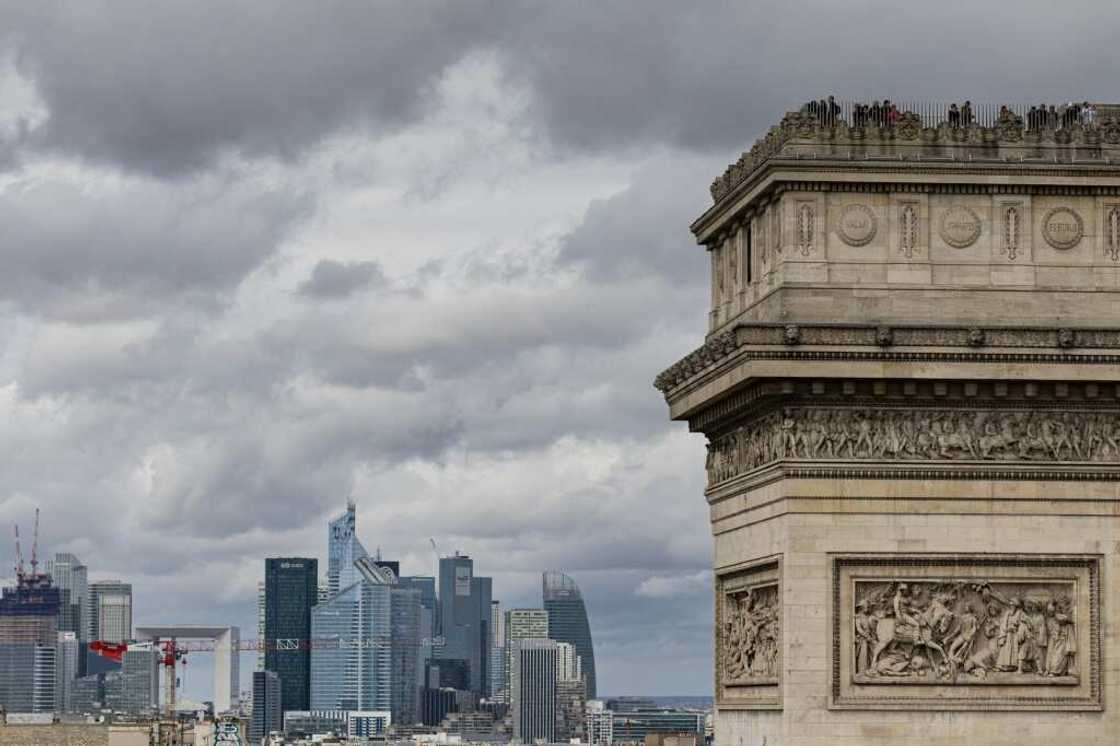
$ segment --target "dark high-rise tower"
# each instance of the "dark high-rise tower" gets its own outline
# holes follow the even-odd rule
[[[544,572],[542,579],[543,603],[548,615],[549,638],[559,642],[572,644],[581,660],[582,671],[586,679],[587,699],[596,699],[596,672],[593,645],[586,609],[579,588],[572,578],[560,572]]]
[[[281,711],[310,710],[310,649],[308,643],[311,637],[311,608],[316,604],[318,595],[318,560],[311,558],[285,557],[266,559],[265,586],[265,638],[268,644],[265,656],[265,669],[277,673],[280,678]]]
[[[473,559],[457,553],[453,556],[441,558],[439,564],[439,588],[440,630],[443,641],[441,658],[466,661],[469,668],[470,690],[482,696],[489,694],[489,655],[492,587],[491,578],[473,576]]]

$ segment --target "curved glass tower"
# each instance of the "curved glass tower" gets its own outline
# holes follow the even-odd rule
[[[582,670],[586,679],[587,699],[596,699],[596,672],[592,639],[585,606],[579,588],[572,578],[560,572],[551,571],[544,573],[542,578],[543,602],[548,615],[549,629],[549,637],[558,642],[564,642],[573,645],[581,661]]]

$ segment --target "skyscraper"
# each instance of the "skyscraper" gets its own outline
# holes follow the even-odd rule
[[[473,576],[473,559],[457,553],[453,556],[441,558],[439,565],[439,583],[440,633],[444,642],[440,658],[464,660],[469,665],[470,690],[480,696],[488,693],[489,681],[489,659],[492,583],[491,578]]]
[[[262,580],[257,583],[257,639],[261,641],[266,640],[265,629],[265,611],[266,603],[265,584]],[[259,646],[257,653],[257,659],[256,670],[261,671],[265,670],[265,658],[266,652],[264,646]]]
[[[501,699],[505,702],[509,703],[510,679],[512,670],[513,642],[536,639],[541,640],[549,639],[548,613],[543,609],[529,609],[521,608],[506,610],[504,620],[505,656],[503,686],[506,695]]]
[[[159,708],[159,661],[161,657],[160,651],[149,645],[142,647],[131,647],[124,654],[120,671],[105,674],[105,707],[118,711],[137,714],[153,712]]]
[[[412,725],[419,722],[419,688],[417,667],[420,663],[421,599],[421,592],[414,588],[397,584],[391,588],[391,602],[392,698],[391,702],[392,722],[398,725]]]
[[[88,569],[75,555],[68,553],[57,553],[46,562],[46,573],[51,576],[53,586],[68,592],[69,596],[67,608],[60,608],[59,632],[74,632],[79,641],[89,640],[90,612],[90,604],[88,578]]]
[[[597,696],[596,673],[593,644],[586,609],[579,588],[572,578],[560,572],[545,572],[542,578],[542,591],[544,607],[547,612],[549,628],[548,635],[551,639],[573,645],[581,660],[582,671],[586,681],[587,699],[593,699]]]
[[[392,608],[391,585],[385,576],[358,571],[356,580],[334,594],[330,600],[312,609],[311,635],[320,643],[311,654],[311,702],[309,710],[389,710],[391,706],[392,664],[391,638]],[[326,643],[337,639],[338,645]]]
[[[437,633],[436,619],[437,615],[437,605],[435,587],[435,578],[428,576],[405,576],[398,579],[400,587],[418,591],[419,595],[420,614],[417,634],[419,647],[417,654],[417,686],[421,688],[425,687],[425,668],[427,663],[433,656]]]
[[[58,713],[66,711],[74,684],[80,675],[80,662],[85,658],[76,631],[59,631],[58,636],[56,660],[57,664],[55,694],[56,700],[55,709]]]
[[[490,676],[489,691],[491,699],[500,702],[508,702],[506,630],[505,618],[499,601],[491,600],[491,636],[489,654],[489,672]]]
[[[555,742],[556,735],[557,695],[557,668],[558,646],[553,640],[527,639],[509,642],[512,652],[510,701],[513,724],[514,741],[529,744],[541,739],[549,743]]]
[[[574,646],[568,643],[557,643],[557,714],[556,737],[559,742],[568,742],[574,739],[580,740],[586,729],[586,683],[581,668],[581,659]]]
[[[353,564],[356,560],[367,556],[367,552],[356,536],[356,507],[353,501],[348,501],[344,512],[329,522],[328,529],[328,589],[331,596],[357,581],[358,576]]]
[[[91,635],[90,639],[116,643],[126,642],[132,639],[132,585],[118,580],[106,580],[89,583],[91,618]]]
[[[310,709],[310,671],[311,663],[309,641],[312,636],[311,613],[318,595],[318,560],[313,558],[283,557],[265,559],[265,639],[267,647],[265,658],[265,669],[277,673],[281,683],[281,706],[283,711]]]
[[[56,694],[58,627],[61,594],[59,589],[50,586],[47,575],[20,576],[19,586],[4,588],[0,600],[0,705],[6,712],[53,712],[56,705]]]
[[[258,745],[270,732],[282,730],[283,724],[281,705],[281,685],[279,677],[275,672],[262,670],[253,672],[252,697],[252,710],[249,731],[249,742]]]

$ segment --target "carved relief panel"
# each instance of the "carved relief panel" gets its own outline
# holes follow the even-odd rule
[[[1028,209],[1024,201],[1016,200],[1014,201],[1000,201],[997,205],[997,220],[999,231],[999,257],[1010,262],[1015,262],[1028,256],[1028,240],[1029,232],[1025,231],[1025,227],[1029,225],[1029,218]]]
[[[789,459],[824,461],[1027,463],[1031,462],[1120,464],[1120,412],[1101,409],[1081,412],[1038,409],[862,408],[822,407],[791,407],[765,414],[713,439],[708,446],[707,468],[710,487],[771,463]]]
[[[796,228],[797,250],[801,257],[809,257],[815,252],[817,239],[816,220],[816,202],[801,201],[796,204]]]
[[[898,220],[899,231],[898,240],[899,253],[907,259],[913,259],[919,248],[919,219],[918,215],[919,205],[914,202],[905,202],[899,205]]]
[[[1106,203],[1104,207],[1102,236],[1104,257],[1108,262],[1115,263],[1120,262],[1120,204],[1112,203]]]
[[[770,559],[718,571],[716,579],[716,681],[717,705],[723,708],[774,708],[780,706],[782,659],[782,616],[780,559]]]
[[[879,556],[834,558],[833,575],[832,708],[1025,709],[1101,710],[1099,558],[1088,556],[1009,555],[1005,556]]]

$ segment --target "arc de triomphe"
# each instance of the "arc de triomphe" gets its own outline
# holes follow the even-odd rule
[[[1009,112],[987,125],[938,122],[906,112],[892,124],[854,126],[833,114],[790,113],[713,183],[713,205],[691,225],[712,266],[710,327],[703,345],[656,378],[673,416],[708,438],[707,475],[716,578],[716,736],[719,746],[1082,745],[1120,742],[1120,114],[1102,106],[1091,123],[1027,123]]]

